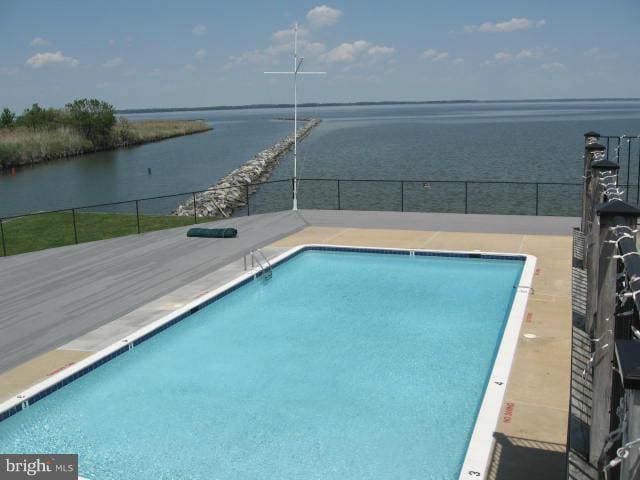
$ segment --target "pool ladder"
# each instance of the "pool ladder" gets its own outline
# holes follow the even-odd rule
[[[255,249],[250,252],[251,260],[251,267],[254,268],[256,262],[262,272],[262,276],[266,279],[272,278],[272,266],[268,259],[264,253],[261,249]]]

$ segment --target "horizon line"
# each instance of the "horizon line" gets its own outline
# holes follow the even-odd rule
[[[311,102],[299,103],[297,107],[334,107],[339,106],[414,105],[437,104],[494,103],[526,103],[594,101],[598,102],[609,101],[640,101],[639,97],[597,97],[593,98],[542,98],[520,99],[497,99],[487,100],[469,99],[425,100],[406,101],[398,100],[345,102]],[[152,107],[116,109],[116,113],[121,114],[149,113],[172,112],[237,110],[250,109],[268,109],[293,108],[293,103],[280,103],[274,104],[259,103],[253,104],[208,106],[192,107]]]
[[[299,103],[297,107],[353,107],[396,105],[422,105],[456,103],[531,103],[554,102],[584,102],[640,101],[640,97],[596,97],[592,98],[544,98],[510,99],[478,100],[469,99],[433,100],[369,100],[358,102],[311,102]],[[143,113],[176,112],[222,110],[251,110],[275,108],[293,108],[293,103],[253,103],[241,105],[216,105],[201,107],[158,107],[126,108],[116,109],[116,113],[120,114]]]

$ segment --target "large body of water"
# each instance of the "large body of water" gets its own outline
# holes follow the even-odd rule
[[[609,135],[640,134],[640,101],[583,101],[567,102],[443,104],[400,106],[302,108],[299,115],[323,118],[323,122],[299,147],[299,177],[355,179],[432,180],[502,180],[562,182],[581,182],[583,134],[590,129]],[[227,173],[290,132],[291,122],[275,119],[290,114],[286,109],[164,113],[127,116],[132,120],[150,118],[202,118],[215,126],[213,131],[117,151],[103,152],[17,170],[16,175],[0,174],[0,216],[128,200],[205,189]],[[291,177],[293,170],[289,156],[284,158],[274,173],[273,179]],[[483,190],[469,192],[476,202],[486,195]],[[343,194],[349,208],[349,192],[343,188]],[[288,193],[282,192],[281,201],[288,201]],[[504,193],[496,190],[496,199]],[[634,149],[632,159],[639,157]],[[260,192],[254,201],[260,202]]]

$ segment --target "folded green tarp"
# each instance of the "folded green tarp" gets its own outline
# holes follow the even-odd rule
[[[187,235],[189,237],[195,237],[218,238],[235,238],[237,235],[237,230],[234,228],[192,228],[188,230]]]

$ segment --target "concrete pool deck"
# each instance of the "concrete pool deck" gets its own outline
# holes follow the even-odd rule
[[[243,273],[243,254],[259,246],[271,258],[293,246],[308,243],[363,246],[528,253],[538,258],[534,283],[534,294],[530,296],[497,433],[490,478],[564,478],[564,468],[570,368],[572,229],[579,221],[572,218],[404,213],[393,212],[289,211],[216,222],[236,226],[241,236],[234,240],[190,239],[182,228],[49,250],[0,259],[0,294],[3,308],[0,314],[0,379],[0,402],[86,357]]]

